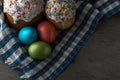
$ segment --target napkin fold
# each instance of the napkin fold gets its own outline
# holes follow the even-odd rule
[[[119,12],[120,10],[120,2],[117,0],[90,0],[86,2],[77,0],[78,10],[77,8],[76,14],[76,18],[75,22],[70,29],[64,30],[66,31],[61,31],[58,35],[55,41],[52,45],[53,49],[53,51],[49,58],[46,59],[41,61],[39,60],[34,60],[28,56],[27,51],[27,47],[20,42],[17,35],[17,31],[14,29],[9,27],[9,26],[5,21],[5,20],[2,8],[2,0],[0,0],[0,58],[5,61],[6,64],[12,69],[20,68],[20,78],[26,80],[53,80],[63,71],[67,68],[73,59],[79,52],[81,48],[82,48],[92,35],[94,33],[95,29],[99,23],[99,22],[105,18],[109,17]]]

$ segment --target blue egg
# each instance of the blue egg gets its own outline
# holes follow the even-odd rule
[[[20,40],[23,44],[30,44],[36,40],[38,36],[38,34],[36,30],[35,28],[34,30],[34,28],[30,26],[27,26],[23,28],[19,31],[18,36]]]

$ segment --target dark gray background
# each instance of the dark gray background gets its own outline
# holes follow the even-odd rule
[[[120,80],[120,13],[115,15],[114,16],[107,19],[101,21],[100,24],[98,24],[96,29],[94,33],[90,38],[89,40],[74,59],[67,69],[61,73],[61,75],[55,80]],[[4,64],[2,60],[0,60],[0,80],[19,80],[18,73],[18,71],[16,70],[11,70],[8,66]]]

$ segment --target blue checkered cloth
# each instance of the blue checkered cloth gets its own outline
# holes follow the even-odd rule
[[[6,64],[12,69],[20,68],[20,78],[24,79],[25,80],[53,80],[70,64],[74,57],[78,54],[80,50],[88,40],[95,30],[96,27],[99,22],[105,18],[109,17],[120,11],[120,5],[119,1],[115,0],[90,0],[86,2],[78,0],[76,0],[78,9],[77,10],[77,16],[76,20],[74,24],[70,29],[63,31],[60,32],[57,37],[55,42],[52,44],[53,48],[53,52],[50,56],[50,57],[42,61],[38,60],[34,60],[28,56],[27,51],[27,47],[20,42],[16,34],[17,34],[17,32],[16,30],[9,27],[10,26],[5,23],[4,15],[2,12],[2,0],[0,0],[0,58],[5,61]]]

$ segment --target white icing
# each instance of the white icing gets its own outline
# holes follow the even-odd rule
[[[17,23],[18,20],[23,20],[27,22],[31,21],[31,20],[44,10],[44,0],[4,0],[4,4],[3,2],[4,6],[3,10],[5,12],[3,13],[8,13],[11,17],[12,15],[12,17],[14,21],[14,23]]]

